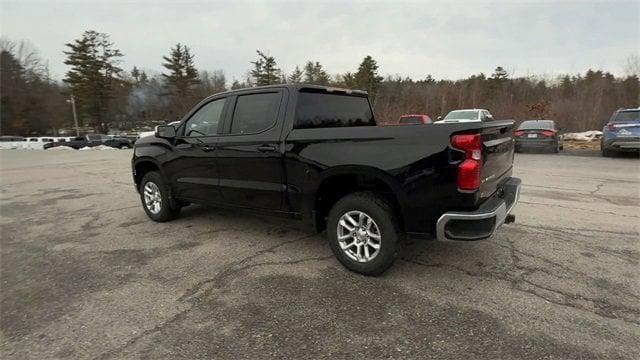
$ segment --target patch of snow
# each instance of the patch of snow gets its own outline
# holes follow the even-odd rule
[[[105,145],[99,145],[92,148],[94,150],[119,150],[116,148]]]
[[[566,140],[587,141],[591,141],[595,139],[599,139],[602,135],[602,131],[594,130],[590,131],[589,131],[574,133],[567,133],[563,134],[563,139]]]
[[[71,147],[67,146],[56,146],[54,147],[46,149],[49,150],[53,150],[57,151],[66,150],[71,150],[75,151],[75,149]]]
[[[97,145],[99,146],[91,147],[85,146],[85,147],[78,149],[82,151],[91,150],[119,150],[116,148],[105,145]]]

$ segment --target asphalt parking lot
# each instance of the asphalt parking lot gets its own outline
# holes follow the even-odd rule
[[[440,243],[433,241],[412,241],[392,269],[379,278],[368,278],[348,272],[333,257],[323,236],[302,232],[286,221],[193,206],[186,208],[178,220],[157,225],[146,218],[132,185],[129,164],[132,151],[0,151],[1,307],[0,359],[219,358],[477,358],[495,359],[584,358],[637,359],[640,341],[640,161],[633,158],[609,158],[535,154],[517,154],[514,174],[523,179],[524,189],[516,210],[517,223],[504,226],[493,239],[471,243]]]

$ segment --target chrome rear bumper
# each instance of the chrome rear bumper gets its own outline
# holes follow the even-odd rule
[[[485,239],[493,235],[498,228],[503,224],[519,199],[521,184],[521,179],[512,177],[491,197],[484,202],[477,210],[468,212],[459,212],[457,211],[444,213],[438,220],[436,226],[437,239],[441,241],[455,240],[470,241]]]

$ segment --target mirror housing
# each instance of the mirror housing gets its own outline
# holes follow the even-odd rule
[[[161,138],[168,139],[172,139],[176,137],[176,130],[174,126],[170,125],[159,125],[155,127],[155,129],[154,133],[156,137]]]
[[[485,117],[489,120],[493,120],[493,116],[490,114]]]
[[[437,119],[437,120],[441,120],[444,118],[442,116],[438,116]]]

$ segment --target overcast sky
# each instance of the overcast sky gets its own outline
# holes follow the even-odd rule
[[[612,1],[604,2],[582,1],[526,1],[357,2],[309,1],[213,2],[191,1],[59,2],[1,1],[1,34],[13,41],[29,40],[48,61],[53,76],[60,79],[65,75],[64,44],[77,38],[87,29],[107,33],[124,55],[122,67],[129,70],[134,66],[160,72],[162,58],[175,43],[181,42],[191,47],[198,69],[223,69],[229,80],[243,77],[259,49],[275,57],[280,67],[287,73],[308,60],[319,61],[330,74],[354,71],[364,56],[371,55],[377,60],[382,74],[397,74],[420,79],[431,73],[435,78],[457,79],[481,72],[489,74],[500,64],[515,76],[579,73],[591,68],[622,74],[626,57],[640,50],[640,1]]]

